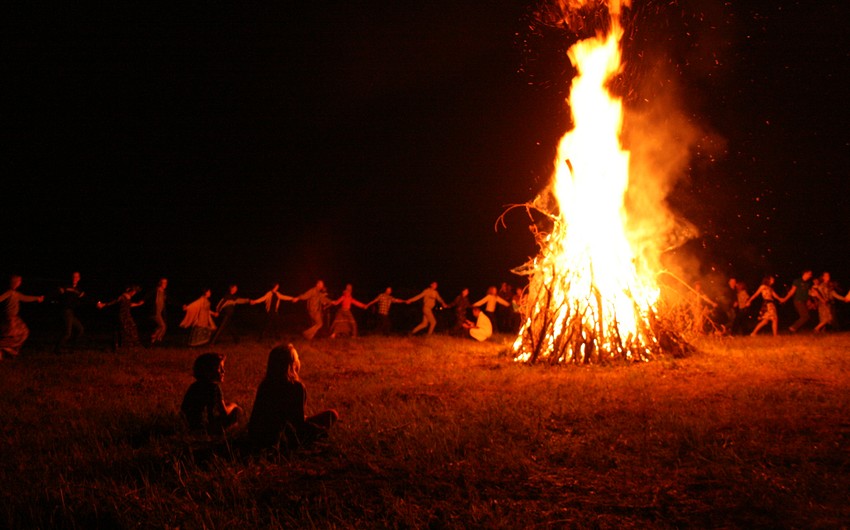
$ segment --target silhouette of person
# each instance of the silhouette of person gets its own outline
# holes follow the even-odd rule
[[[249,298],[242,298],[237,295],[238,289],[238,284],[230,284],[228,291],[221,299],[215,307],[220,319],[218,323],[217,328],[210,342],[211,345],[215,344],[222,335],[225,329],[229,330],[234,343],[239,343],[240,339],[238,328],[232,322],[235,312],[236,306],[250,303]]]
[[[335,410],[329,409],[311,416],[306,415],[307,392],[299,376],[301,363],[297,352],[292,344],[275,346],[269,353],[265,377],[258,387],[247,429],[249,439],[254,448],[259,449],[273,448],[277,446],[287,450],[310,444],[317,439],[327,436],[329,429],[338,421],[339,415]]]
[[[453,335],[463,335],[468,331],[465,325],[468,320],[468,311],[471,306],[471,303],[468,297],[469,293],[469,288],[463,288],[462,290],[446,308],[453,308],[455,313],[455,324],[451,331]]]
[[[260,333],[260,340],[268,336],[275,341],[279,341],[282,326],[281,317],[279,313],[280,301],[284,300],[293,302],[297,301],[297,297],[288,296],[279,292],[279,283],[275,283],[272,288],[261,297],[250,301],[250,305],[264,304],[265,314],[265,323]]]
[[[815,332],[821,332],[825,330],[827,326],[833,326],[835,321],[834,308],[833,299],[843,300],[844,298],[837,293],[829,272],[823,272],[817,287],[812,289],[812,293],[816,299],[819,319],[819,322],[814,329]]]
[[[222,435],[238,426],[244,415],[238,404],[224,400],[221,388],[225,375],[225,355],[218,353],[211,352],[199,355],[195,360],[193,366],[193,373],[195,380],[189,387],[184,395],[180,408],[182,416],[191,431],[211,435]]]
[[[85,293],[80,287],[79,284],[81,277],[80,273],[75,271],[71,275],[71,284],[59,287],[59,302],[61,307],[63,322],[63,333],[55,348],[55,353],[61,353],[70,346],[71,350],[75,347],[80,338],[84,335],[84,328],[77,314],[77,310]]]

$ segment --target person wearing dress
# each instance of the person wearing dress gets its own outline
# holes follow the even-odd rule
[[[218,303],[215,310],[219,316],[219,321],[215,332],[210,342],[211,345],[216,343],[221,336],[224,330],[228,330],[232,338],[234,343],[239,343],[240,339],[239,331],[237,326],[233,325],[232,321],[235,314],[236,306],[247,304],[250,302],[249,298],[238,297],[238,285],[231,284],[227,292]]]
[[[776,293],[772,287],[775,281],[774,277],[770,276],[766,276],[759,287],[747,301],[747,307],[758,297],[761,296],[763,300],[756,327],[752,332],[750,336],[755,336],[760,329],[770,324],[774,336],[778,336],[778,317],[777,302],[783,301]]]
[[[9,289],[0,296],[0,360],[4,357],[17,357],[21,348],[29,336],[29,329],[19,315],[20,303],[37,302],[42,303],[45,296],[34,296],[22,294],[18,290],[22,283],[22,277],[18,275],[12,275],[9,280]]]
[[[179,325],[182,328],[189,328],[189,333],[188,346],[193,347],[201,346],[209,343],[216,328],[213,318],[218,316],[217,312],[211,310],[210,301],[211,293],[211,289],[205,289],[200,297],[189,304],[182,306],[185,313],[184,318]]]
[[[351,311],[352,306],[364,309],[368,306],[353,297],[353,288],[351,284],[347,284],[341,296],[331,304],[340,306],[337,311],[331,326],[331,338],[335,338],[340,335],[345,334],[356,337],[358,333],[357,323]]]
[[[133,301],[134,296],[140,292],[140,287],[136,285],[129,285],[119,297],[107,303],[99,302],[97,304],[98,309],[117,305],[118,309],[116,327],[113,334],[113,351],[120,353],[125,352],[131,352],[137,350],[140,345],[138,330],[135,320],[132,314],[132,309],[143,305],[145,301]]]

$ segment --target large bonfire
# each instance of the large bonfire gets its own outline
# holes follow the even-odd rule
[[[567,53],[578,74],[573,78],[569,99],[573,128],[560,140],[551,187],[532,205],[549,218],[552,228],[536,233],[539,255],[516,271],[529,276],[524,321],[513,347],[516,359],[528,362],[601,362],[619,359],[637,361],[648,360],[678,340],[664,328],[658,316],[660,289],[657,279],[659,272],[659,254],[647,249],[645,232],[638,238],[629,219],[625,200],[630,182],[630,153],[622,147],[623,105],[621,99],[611,94],[607,87],[622,68],[620,43],[623,32],[620,21],[620,6],[618,0],[612,0],[607,8],[609,22],[606,31],[575,43]],[[572,0],[567,10],[581,8],[584,1]]]

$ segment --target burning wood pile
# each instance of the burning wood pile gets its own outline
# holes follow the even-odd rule
[[[620,3],[615,0],[609,5],[593,1],[596,14],[600,4],[608,10],[607,31],[577,42],[568,51],[569,58],[578,71],[572,82],[569,101],[573,127],[560,141],[551,186],[529,206],[548,219],[547,228],[534,233],[540,254],[514,272],[529,277],[524,321],[512,349],[516,359],[524,362],[575,363],[607,362],[615,360],[646,361],[665,351],[681,352],[687,345],[659,315],[660,289],[657,280],[661,251],[647,244],[645,225],[638,235],[629,219],[626,197],[630,182],[630,152],[622,148],[623,103],[606,88],[622,68],[620,44],[623,32],[619,19]],[[567,12],[581,2],[574,1],[564,7]]]

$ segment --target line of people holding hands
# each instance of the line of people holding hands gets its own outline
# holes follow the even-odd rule
[[[454,309],[455,323],[450,332],[455,335],[468,336],[480,341],[486,340],[497,330],[508,332],[518,331],[523,292],[504,283],[501,291],[491,286],[483,298],[473,303],[468,299],[469,289],[463,289],[451,303],[447,303],[437,291],[437,282],[433,282],[416,295],[405,299],[395,297],[390,286],[367,303],[355,299],[352,284],[347,284],[339,297],[331,299],[322,279],[297,297],[281,293],[279,284],[274,284],[271,289],[259,297],[251,298],[240,295],[238,284],[231,284],[216,305],[212,305],[212,291],[204,288],[199,297],[186,304],[174,304],[168,289],[168,278],[162,277],[144,298],[140,298],[141,286],[130,284],[115,298],[105,301],[99,300],[91,304],[99,310],[115,308],[111,348],[116,352],[131,351],[143,346],[152,347],[162,343],[168,329],[168,312],[178,307],[184,314],[178,325],[187,331],[186,344],[191,347],[213,345],[228,334],[234,343],[240,341],[240,332],[233,322],[238,307],[244,305],[261,306],[264,321],[258,338],[279,341],[283,327],[280,302],[305,302],[310,324],[301,334],[310,341],[330,322],[327,334],[332,338],[359,335],[358,324],[351,308],[366,310],[374,306],[377,319],[376,332],[387,336],[392,330],[391,309],[394,304],[413,304],[421,301],[422,319],[408,334],[415,335],[421,332],[433,334],[437,325],[436,309]],[[43,302],[46,297],[26,295],[19,291],[22,281],[21,275],[11,275],[9,289],[0,296],[0,357],[16,357],[31,332],[19,315],[20,303]],[[60,306],[62,317],[62,332],[54,348],[57,354],[74,349],[85,334],[85,328],[80,319],[79,310],[87,296],[81,285],[81,274],[73,271],[69,283],[59,287],[51,300]],[[145,337],[141,336],[134,313],[140,306],[146,306],[148,316]],[[337,308],[331,321],[327,312],[333,307]]]

